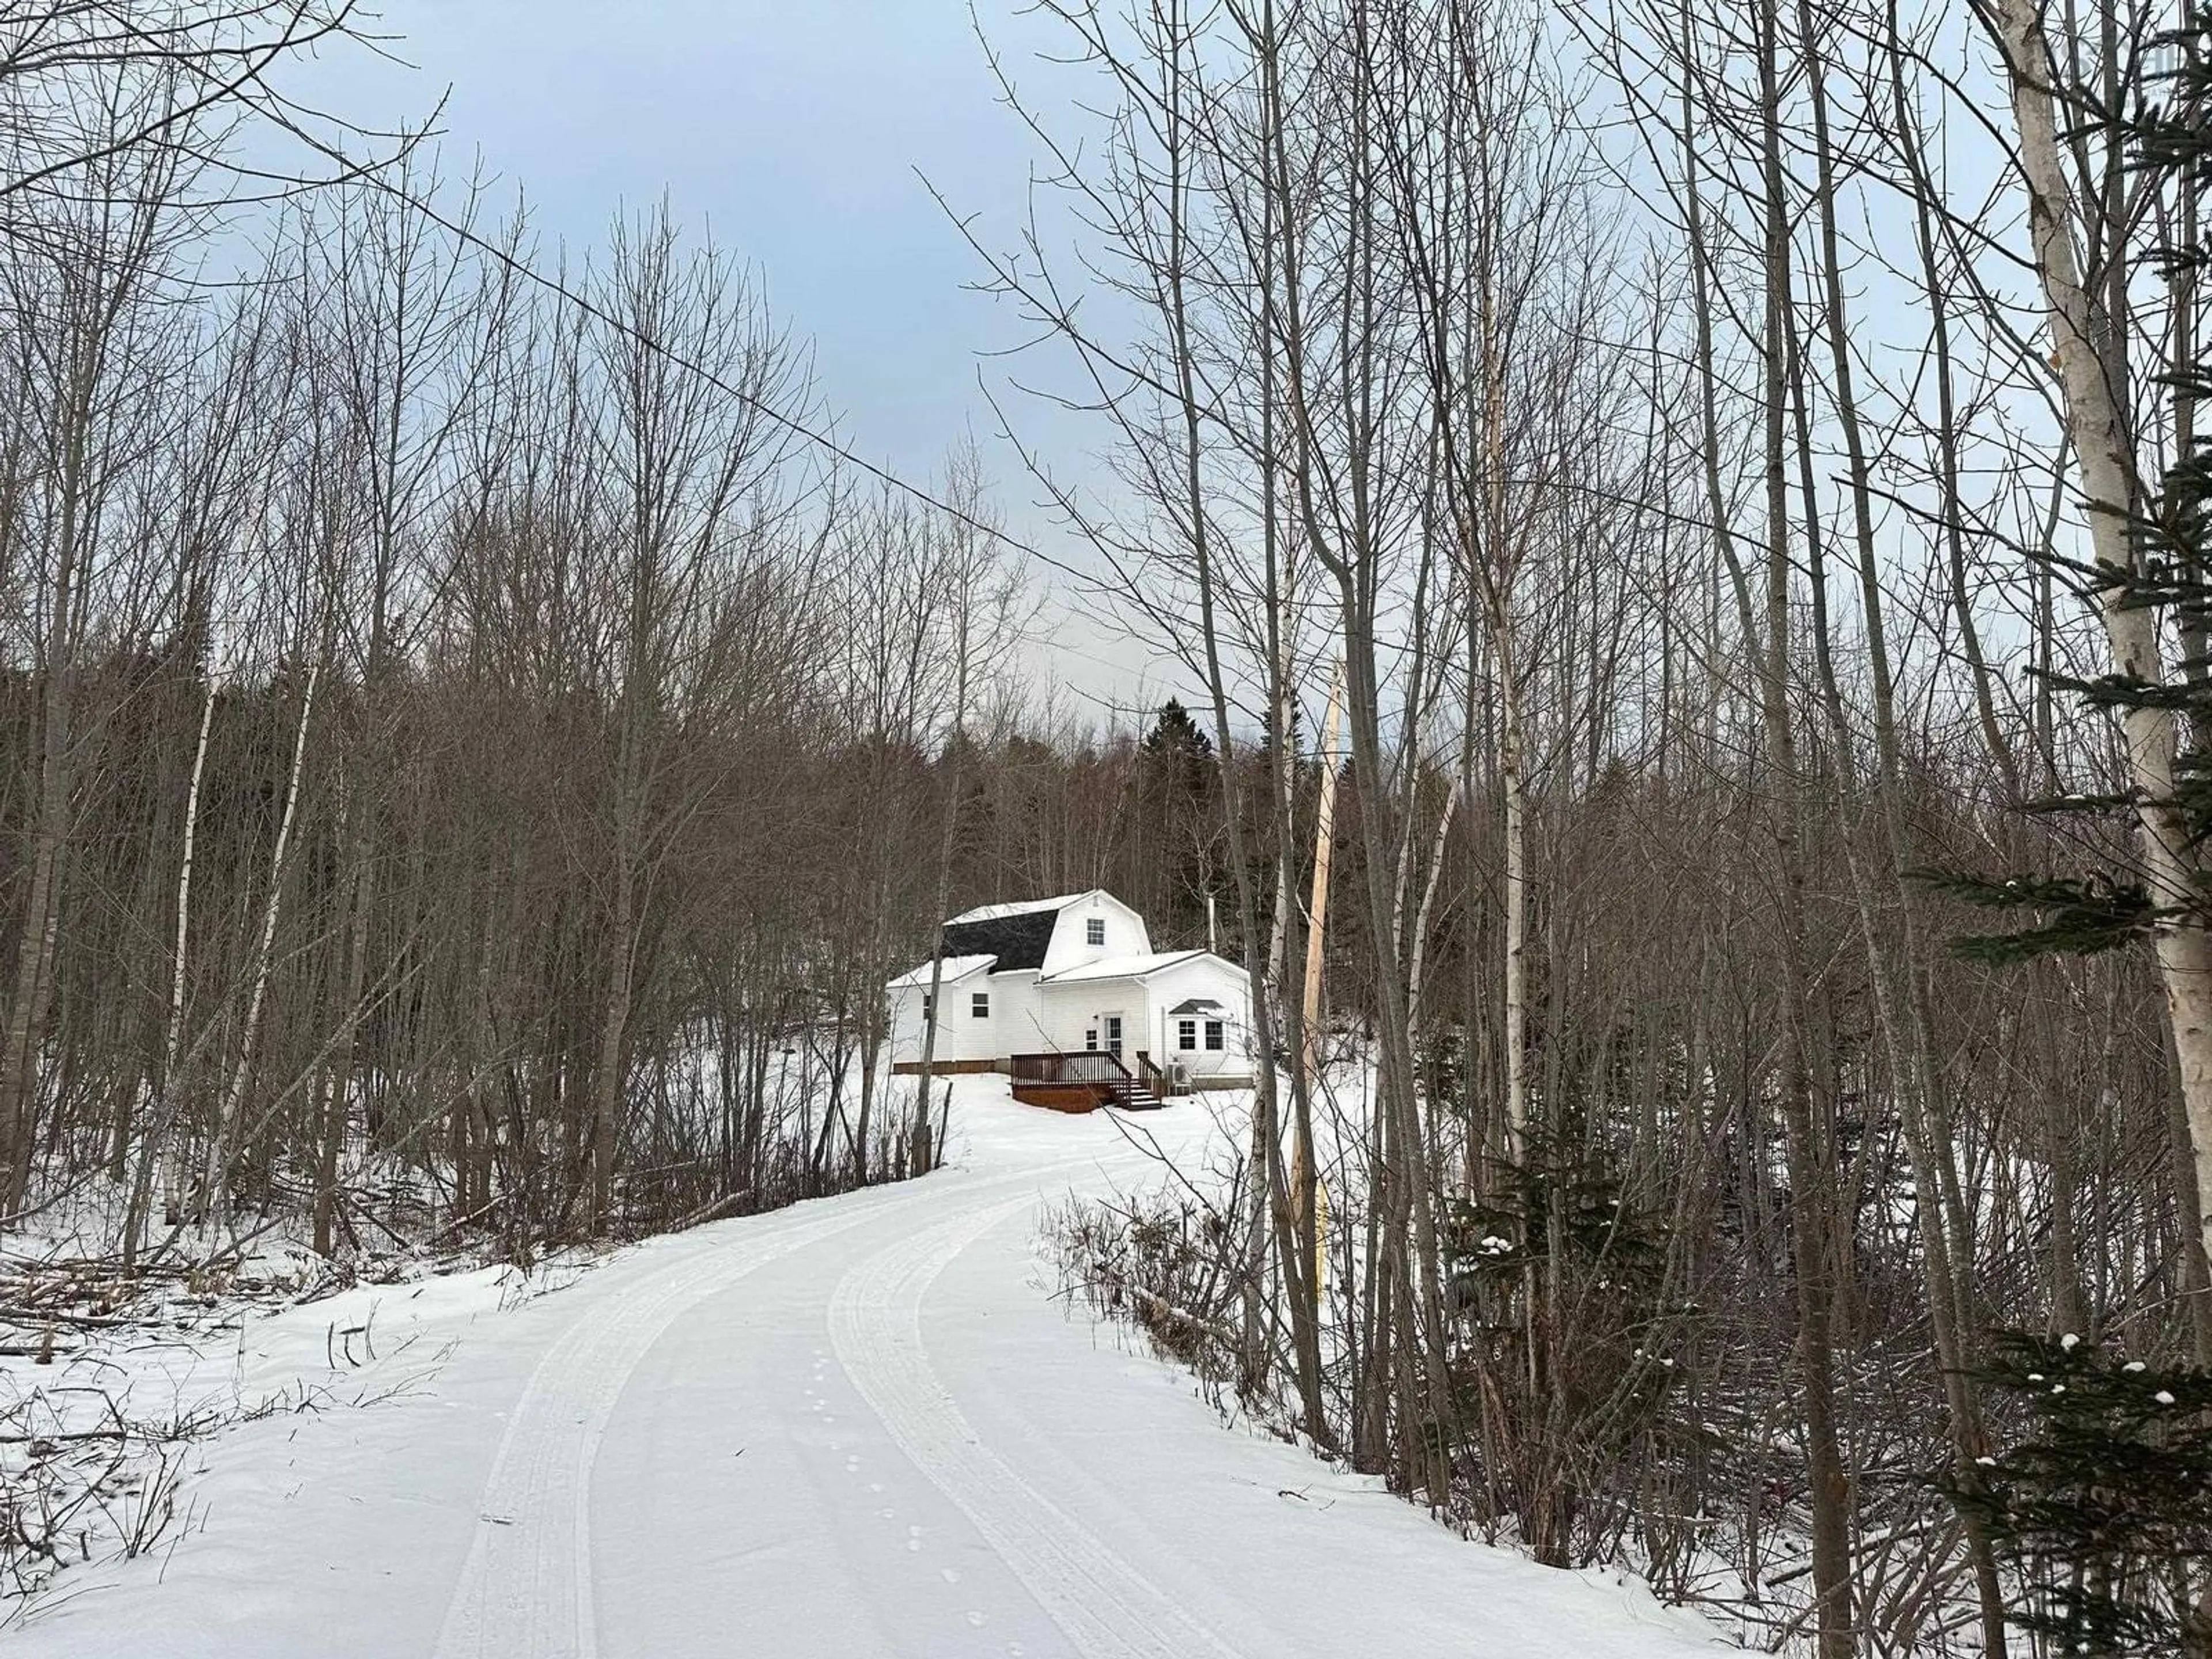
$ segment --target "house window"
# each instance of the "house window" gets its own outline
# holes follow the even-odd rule
[[[924,1024],[929,1024],[933,1017],[933,999],[929,994],[924,993],[921,998],[921,1018]]]
[[[1085,1030],[1085,1046],[1086,1051],[1097,1051],[1098,1045],[1098,1033],[1095,1027]]]
[[[1197,1021],[1194,1019],[1180,1019],[1177,1024],[1177,1050],[1187,1052],[1195,1050],[1197,1047]]]
[[[1086,944],[1091,946],[1103,946],[1105,943],[1105,924],[1103,919],[1092,918],[1085,921]]]
[[[988,993],[978,993],[971,994],[971,1012],[973,1018],[988,1018],[990,1012],[990,998]]]
[[[1217,1019],[1205,1022],[1205,1047],[1208,1052],[1221,1052],[1224,1047],[1224,1023]]]

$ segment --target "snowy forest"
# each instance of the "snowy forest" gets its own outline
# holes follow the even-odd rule
[[[769,306],[742,247],[685,229],[682,204],[616,216],[595,247],[548,246],[522,200],[453,171],[428,133],[311,110],[281,94],[283,65],[371,27],[343,0],[0,4],[0,1319],[52,1349],[36,1241],[59,1237],[118,1309],[150,1278],[233,1267],[271,1232],[329,1258],[434,1247],[515,1261],[921,1174],[942,1148],[928,1080],[885,1074],[883,988],[964,904],[1103,886],[1149,915],[1159,945],[1218,944],[1251,973],[1260,1067],[1248,1118],[1210,1182],[1070,1209],[1054,1240],[1068,1286],[1138,1323],[1234,1411],[1548,1566],[1627,1568],[1749,1646],[1819,1655],[2212,1654],[2212,476],[2199,402],[2212,395],[2212,14],[2134,1],[1042,0],[1032,14],[1083,94],[1044,97],[985,26],[976,44],[1032,145],[1036,216],[1013,230],[962,217],[977,284],[1028,342],[959,443],[932,478],[889,477],[844,446],[804,337]],[[1050,593],[1180,664],[1170,696],[1109,716],[1053,691]],[[1030,441],[1037,403],[1080,414],[1094,471]],[[1013,501],[1039,505],[1059,539],[1011,531]]]

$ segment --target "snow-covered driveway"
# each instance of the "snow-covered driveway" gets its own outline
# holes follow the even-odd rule
[[[71,1575],[80,1593],[0,1646],[25,1655],[510,1659],[1024,1655],[1032,1659],[1271,1659],[1283,1655],[1658,1656],[1713,1651],[1692,1622],[1603,1578],[1552,1572],[1457,1540],[1413,1510],[1285,1446],[1223,1428],[1182,1377],[1048,1298],[1031,1244],[1042,1202],[1152,1177],[1109,1115],[1072,1120],[1013,1106],[994,1079],[963,1082],[953,1146],[963,1165],[917,1182],[704,1228],[632,1250],[560,1294],[469,1322],[438,1370],[382,1405],[252,1423],[212,1445],[196,1492],[207,1518],[167,1559]],[[1205,1140],[1206,1108],[1182,1103],[1141,1124],[1187,1158]]]

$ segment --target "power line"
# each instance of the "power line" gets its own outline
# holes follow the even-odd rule
[[[833,436],[720,377],[706,366],[672,349],[642,330],[608,313],[556,278],[549,276],[517,255],[445,215],[430,204],[378,173],[368,175],[371,182],[443,228],[449,235],[497,261],[513,273],[554,295],[602,325],[617,331],[859,471],[931,508],[1079,583],[1095,586],[1097,580],[1001,528],[956,506],[860,455]]]

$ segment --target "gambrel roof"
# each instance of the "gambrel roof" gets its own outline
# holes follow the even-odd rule
[[[1059,911],[1090,896],[1085,893],[1027,903],[984,906],[951,919],[943,928],[941,948],[947,955],[989,955],[997,958],[994,972],[1039,969],[1051,945]]]
[[[1055,913],[1103,890],[1090,890],[1045,899],[1013,902],[980,906],[948,919],[945,925],[949,927],[1000,920],[1040,911]]]

